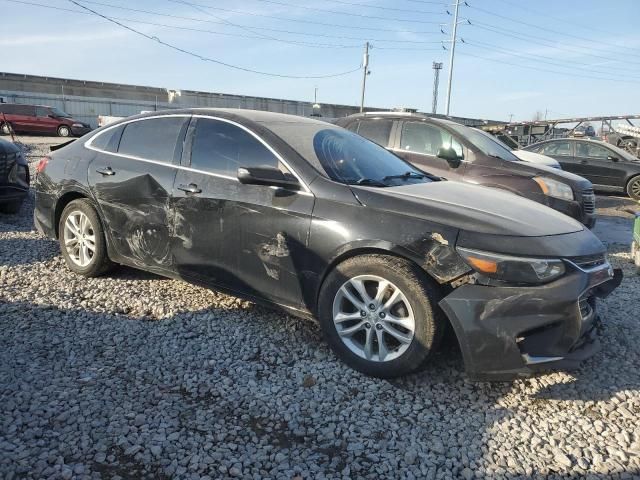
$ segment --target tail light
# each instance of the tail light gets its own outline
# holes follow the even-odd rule
[[[37,173],[40,173],[44,171],[48,163],[51,159],[49,156],[46,156],[41,159],[37,165],[36,170]]]

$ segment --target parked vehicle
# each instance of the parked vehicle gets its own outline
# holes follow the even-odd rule
[[[625,192],[633,199],[640,200],[640,160],[631,154],[609,143],[595,140],[565,138],[545,141],[528,146],[525,150],[547,155],[559,161],[565,170],[584,177],[591,181],[596,190],[616,192]]]
[[[140,115],[112,124],[49,155],[40,161],[36,187],[35,223],[39,231],[60,242],[63,257],[71,270],[87,277],[102,274],[115,262],[206,285],[305,316],[317,316],[329,345],[347,364],[371,376],[392,377],[415,371],[436,349],[448,322],[454,327],[470,376],[503,379],[545,368],[571,367],[595,351],[596,297],[605,296],[621,282],[607,261],[603,244],[577,221],[531,201],[495,189],[431,179],[395,155],[356,134],[318,120],[266,112],[225,109],[187,109]]]
[[[17,132],[32,133],[53,134],[62,137],[68,137],[72,135],[81,136],[91,131],[91,126],[87,124],[74,119],[68,114],[54,107],[37,105],[8,104],[0,104],[0,131],[7,136],[12,131]]]
[[[30,176],[27,162],[20,148],[11,142],[0,139],[0,212],[13,214],[18,212],[29,190],[29,184]]]
[[[637,273],[640,274],[640,211],[635,212],[635,217],[633,233],[632,248],[631,255],[636,267]]]
[[[560,163],[550,157],[532,152],[521,150],[516,142],[506,135],[498,135],[494,136],[489,133],[479,129],[474,129],[479,132],[500,143],[505,148],[509,150],[519,159],[523,161],[552,168],[561,169]]]
[[[451,180],[503,189],[551,207],[576,219],[591,228],[596,224],[595,197],[590,181],[569,173],[520,161],[510,150],[485,133],[450,121],[432,118],[419,114],[400,114],[392,112],[359,114],[339,119],[336,123],[381,145],[425,172]]]

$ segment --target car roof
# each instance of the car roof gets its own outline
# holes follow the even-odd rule
[[[129,118],[139,118],[150,117],[169,114],[216,115],[222,115],[228,118],[233,116],[237,119],[244,119],[252,122],[261,123],[300,123],[320,125],[327,125],[327,122],[319,119],[275,112],[232,108],[208,108],[193,108],[164,110],[149,112]]]
[[[395,120],[408,119],[421,120],[425,121],[427,120],[436,123],[460,126],[461,124],[452,120],[434,117],[424,113],[408,112],[378,111],[368,112],[353,114],[343,118],[354,119],[362,118],[381,117],[390,118]]]

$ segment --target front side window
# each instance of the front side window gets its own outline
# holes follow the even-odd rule
[[[188,119],[184,117],[161,117],[131,122],[126,125],[119,144],[118,153],[129,155],[144,159],[170,164],[180,155],[182,143],[178,141],[182,133]]]
[[[390,135],[393,124],[391,120],[365,120],[359,122],[358,134],[384,147],[388,145]]]
[[[462,146],[450,133],[445,130],[430,124],[414,122],[407,122],[402,126],[401,143],[401,149],[404,150],[433,156],[437,156],[438,152],[441,148],[453,148],[460,158],[464,157]]]
[[[553,156],[572,156],[571,145],[569,141],[559,141],[557,142],[553,142],[543,145],[539,152],[544,155]]]
[[[605,148],[599,145],[587,143],[588,142],[576,142],[576,156],[581,156],[594,158],[605,159],[610,156],[610,152]]]
[[[71,118],[71,115],[55,107],[52,107],[51,110],[51,115],[52,113],[55,117],[66,118]]]
[[[220,120],[199,118],[197,122],[191,148],[191,168],[221,175],[236,177],[238,168],[265,167],[280,168],[285,171],[278,159],[267,147],[247,131],[235,125]]]

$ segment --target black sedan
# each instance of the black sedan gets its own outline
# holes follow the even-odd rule
[[[563,169],[586,178],[592,182],[595,189],[600,191],[625,192],[633,199],[640,200],[640,160],[624,150],[608,143],[596,140],[568,138],[564,138],[539,142],[523,149],[549,156],[559,161]]]
[[[81,275],[94,276],[106,272],[114,262],[221,289],[302,316],[317,316],[330,347],[349,365],[371,376],[393,377],[417,370],[437,347],[448,321],[458,338],[468,373],[474,378],[509,378],[549,367],[572,367],[598,349],[594,331],[596,320],[596,297],[606,296],[621,280],[606,260],[603,244],[579,222],[544,206],[503,191],[430,178],[381,147],[345,129],[319,121],[274,113],[234,110],[194,109],[140,115],[109,125],[57,151],[42,161],[36,184],[35,224],[47,236],[58,239],[68,268]]]
[[[29,190],[29,183],[30,177],[28,164],[20,148],[13,143],[0,139],[0,212],[12,214],[18,212]]]

